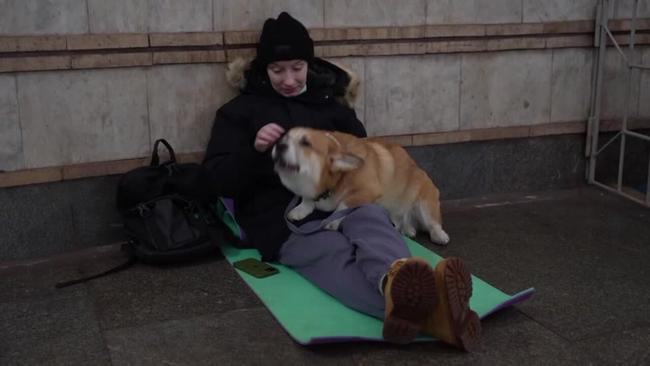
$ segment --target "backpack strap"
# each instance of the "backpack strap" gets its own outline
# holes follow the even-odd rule
[[[85,277],[73,280],[62,282],[55,284],[55,288],[59,289],[62,288],[81,283],[108,275],[114,273],[119,272],[130,267],[135,263],[136,259],[131,250],[127,249],[128,259],[124,262],[118,265],[103,272]],[[122,246],[123,251],[128,244],[127,243]]]
[[[175,153],[172,147],[171,146],[166,140],[161,138],[161,139],[156,140],[153,147],[152,158],[150,164],[150,166],[155,167],[160,165],[159,161],[161,160],[159,158],[158,147],[161,142],[166,148],[169,154],[170,158],[170,162],[176,163],[176,158]]]

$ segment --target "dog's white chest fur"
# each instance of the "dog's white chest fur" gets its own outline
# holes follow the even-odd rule
[[[319,194],[315,192],[315,186],[312,177],[306,175],[294,173],[279,173],[280,179],[284,186],[297,195],[303,197],[312,197]]]

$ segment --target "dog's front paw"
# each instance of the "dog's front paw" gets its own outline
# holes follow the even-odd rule
[[[330,230],[337,231],[343,219],[344,218],[339,218],[341,219],[337,219],[330,222],[325,226],[325,229]]]
[[[431,241],[437,244],[442,245],[446,245],[449,243],[450,239],[449,235],[443,230],[441,229],[437,229],[439,230],[435,230],[430,233],[430,237]]]
[[[289,212],[287,216],[290,220],[295,221],[301,220],[308,216],[309,214],[313,212],[314,208],[313,202],[312,204],[306,203],[304,200],[301,204],[294,208]]]

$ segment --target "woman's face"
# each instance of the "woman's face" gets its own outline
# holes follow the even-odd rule
[[[267,66],[267,73],[271,82],[272,86],[275,91],[283,96],[288,97],[299,95],[303,89],[305,85],[307,77],[308,63],[303,60],[288,60],[284,61],[278,61],[271,63]]]

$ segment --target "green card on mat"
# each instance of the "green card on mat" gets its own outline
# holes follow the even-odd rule
[[[362,340],[373,341],[382,341],[382,321],[349,308],[305,279],[290,268],[277,264],[272,265],[279,270],[278,274],[264,278],[257,278],[238,270],[239,274],[281,325],[296,342],[306,345],[311,344],[356,341]],[[496,311],[527,299],[533,294],[534,289],[530,288],[515,295],[508,295],[473,276],[473,295],[470,301],[470,306],[482,318]],[[230,263],[247,258],[260,258],[258,251],[253,249],[240,249],[226,245],[222,250],[225,256]],[[434,267],[442,258],[414,241],[406,239],[412,255],[428,259]],[[434,340],[434,338],[422,337],[418,340]]]

